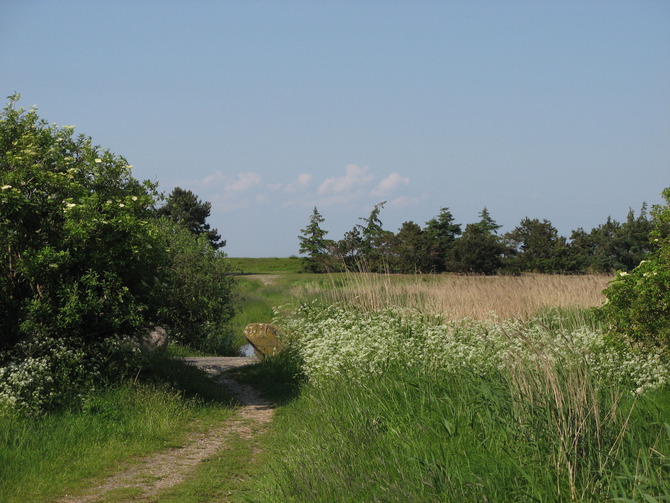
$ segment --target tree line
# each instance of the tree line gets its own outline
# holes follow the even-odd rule
[[[303,257],[304,270],[311,272],[324,272],[350,270],[399,273],[433,273],[452,272],[490,275],[500,273],[512,274],[526,272],[574,274],[579,273],[603,273],[619,270],[629,271],[636,267],[652,249],[649,238],[653,224],[644,203],[637,215],[631,208],[623,223],[608,217],[606,222],[588,231],[580,227],[572,232],[569,238],[559,235],[558,231],[548,219],[524,218],[511,232],[499,233],[501,225],[497,224],[486,207],[479,214],[479,220],[464,226],[456,222],[448,207],[443,208],[422,226],[412,221],[404,222],[396,233],[385,229],[380,217],[385,201],[375,205],[368,217],[364,217],[339,240],[327,239],[328,231],[321,226],[326,221],[315,206],[306,226],[299,237],[299,250]]]

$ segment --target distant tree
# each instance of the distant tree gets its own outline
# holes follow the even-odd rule
[[[620,223],[609,216],[605,223],[593,228],[588,234],[581,228],[572,233],[568,247],[571,267],[580,267],[582,271],[603,272],[610,272],[616,270],[630,271],[639,264],[653,248],[649,241],[649,235],[653,226],[647,216],[646,205],[643,205],[637,218],[633,210],[629,210],[626,222]]]
[[[620,227],[616,242],[618,261],[624,266],[627,271],[634,270],[653,248],[649,240],[650,234],[653,228],[653,222],[647,218],[646,203],[643,204],[638,217],[636,219],[634,210],[630,209],[626,220]]]
[[[383,225],[379,217],[381,211],[386,203],[385,201],[375,205],[368,218],[360,218],[366,225],[357,225],[360,232],[361,240],[361,255],[364,262],[364,267],[369,268],[370,271],[384,271],[388,264],[389,247],[393,233],[383,230]]]
[[[204,235],[215,250],[224,247],[226,243],[218,233],[217,229],[211,229],[209,224],[206,221],[210,215],[211,209],[211,203],[202,201],[191,191],[175,187],[171,194],[167,198],[166,204],[157,210],[158,217],[167,217],[182,225],[189,231],[197,236]]]
[[[436,217],[426,222],[425,233],[426,237],[430,239],[430,258],[432,271],[441,272],[446,270],[447,261],[457,236],[461,234],[461,224],[454,224],[454,219],[448,208],[442,208]]]
[[[516,256],[512,261],[513,268],[525,271],[530,271],[546,273],[554,273],[563,271],[565,267],[565,259],[567,255],[567,247],[565,238],[559,236],[556,228],[546,219],[542,220],[526,218],[515,229],[505,235],[505,239],[514,251]]]
[[[334,269],[342,268],[346,270],[359,270],[363,267],[361,266],[362,254],[362,238],[358,225],[351,230],[345,233],[342,239],[332,244],[331,249],[331,254],[334,263],[337,263]]]
[[[590,268],[591,260],[594,254],[594,246],[589,234],[582,228],[580,227],[571,233],[567,246],[567,254],[565,262],[565,272],[578,272],[580,273],[589,272]]]
[[[330,256],[329,251],[331,241],[324,239],[328,231],[323,230],[320,226],[325,220],[315,206],[310,217],[308,226],[301,230],[302,234],[299,238],[300,242],[299,253],[308,255],[303,258],[303,266],[306,271],[317,273],[327,272],[329,269]]]
[[[461,237],[456,240],[452,249],[452,255],[449,265],[450,269],[459,272],[492,275],[503,267],[503,256],[506,251],[506,247],[497,234],[497,230],[501,227],[491,217],[488,211],[485,207],[480,214],[480,222],[468,224]]]
[[[411,221],[403,223],[398,232],[394,237],[392,241],[392,258],[391,263],[393,272],[405,273],[430,272],[433,268],[431,252],[432,239],[419,225]]]

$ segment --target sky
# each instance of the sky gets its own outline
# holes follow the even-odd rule
[[[298,254],[300,234],[317,206],[330,239],[339,239],[371,212],[375,204],[387,201],[379,216],[385,229],[396,232],[403,222],[413,221],[422,226],[446,207],[460,224],[476,222],[484,206],[506,233],[526,218],[548,219],[565,237],[580,226],[588,231],[611,218],[624,221],[629,210],[664,202],[659,193],[670,184],[670,4],[667,0],[467,1],[397,1],[115,0],[0,0],[0,92],[3,98],[18,91],[24,108],[37,105],[40,117],[92,137],[94,143],[129,160],[135,177],[155,181],[166,194],[179,185],[213,204],[209,221],[228,243],[223,250],[231,257],[284,257]]]

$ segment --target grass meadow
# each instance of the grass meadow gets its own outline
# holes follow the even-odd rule
[[[288,347],[278,362],[264,361],[267,373],[300,388],[280,409],[259,476],[246,501],[276,502],[461,501],[670,501],[670,367],[659,356],[608,342],[593,308],[602,305],[607,276],[564,276],[530,275],[502,277],[450,276],[392,276],[361,274],[339,274],[294,281],[275,321],[283,328]],[[299,309],[291,298],[303,299]]]
[[[457,502],[670,501],[670,367],[660,356],[608,341],[594,309],[604,302],[601,292],[610,277],[529,275],[497,277],[349,274],[319,275],[300,273],[296,258],[286,259],[237,259],[239,304],[233,327],[239,339],[246,323],[274,321],[283,329],[286,351],[253,366],[237,370],[238,377],[259,387],[279,405],[270,432],[252,445],[242,443],[204,463],[194,476],[155,501],[316,502]],[[231,400],[199,371],[171,358],[157,357],[139,374],[87,401],[81,409],[58,411],[36,417],[2,416],[0,432],[0,502],[51,501],[115,470],[133,457],[179,444],[190,431],[203,431],[229,417]],[[169,355],[189,355],[189,348],[175,347]],[[254,451],[250,465],[238,463]]]

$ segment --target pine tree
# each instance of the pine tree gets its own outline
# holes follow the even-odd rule
[[[193,192],[176,187],[168,197],[165,205],[157,210],[158,217],[167,217],[182,225],[192,233],[196,235],[205,235],[214,249],[218,249],[226,245],[226,241],[222,240],[216,229],[211,229],[209,224],[206,223],[206,219],[210,216],[211,207],[211,203],[201,201]]]
[[[329,240],[324,239],[328,232],[319,227],[325,220],[315,206],[310,217],[308,226],[301,230],[302,234],[299,238],[300,242],[299,252],[307,255],[303,260],[303,266],[306,271],[317,273],[327,272],[329,268],[328,265],[330,261],[328,252]]]

